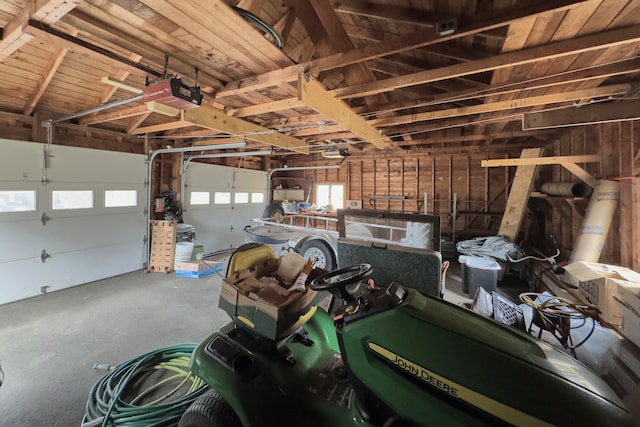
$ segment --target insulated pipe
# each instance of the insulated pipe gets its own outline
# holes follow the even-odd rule
[[[583,261],[598,262],[615,212],[619,203],[620,195],[620,185],[617,181],[600,180],[594,189],[585,215],[581,231],[577,238],[571,255],[570,262]]]
[[[541,187],[541,191],[546,194],[567,197],[588,197],[591,193],[592,190],[590,186],[581,182],[576,183],[560,182],[546,182]]]

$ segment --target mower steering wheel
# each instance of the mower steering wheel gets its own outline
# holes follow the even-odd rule
[[[357,284],[372,273],[372,265],[363,263],[336,270],[326,274],[313,280],[310,284],[310,288],[315,291],[328,291],[338,298],[348,301],[353,300],[352,289],[347,289],[348,285]]]

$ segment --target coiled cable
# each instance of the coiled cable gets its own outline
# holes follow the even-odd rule
[[[248,22],[262,32],[270,37],[272,43],[278,48],[282,49],[284,45],[284,41],[280,33],[274,28],[270,26],[258,16],[247,10],[237,7],[233,7],[234,10]]]
[[[208,386],[199,378],[190,373],[188,364],[196,344],[178,344],[144,354],[109,369],[109,373],[95,383],[90,392],[82,425],[83,427],[98,426],[145,427],[160,426],[177,426],[179,419],[192,402],[208,390]],[[144,390],[138,391],[140,384],[149,384],[149,380],[158,377]]]

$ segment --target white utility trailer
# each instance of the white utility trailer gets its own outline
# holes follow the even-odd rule
[[[244,228],[246,240],[270,245],[278,255],[293,250],[308,259],[314,259],[317,267],[328,270],[332,270],[338,267],[337,256],[337,240],[341,238],[370,242],[375,245],[386,245],[391,244],[409,247],[430,249],[440,251],[440,228],[438,216],[402,213],[393,213],[384,211],[350,210],[339,210],[336,218],[303,213],[292,215],[277,216],[273,218],[253,218],[254,225]],[[304,220],[305,226],[294,225],[299,218]]]

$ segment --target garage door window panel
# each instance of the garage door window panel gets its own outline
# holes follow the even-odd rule
[[[92,190],[52,190],[52,210],[67,210],[86,209],[90,209],[94,207],[94,198]]]
[[[249,193],[247,192],[236,192],[234,195],[234,203],[239,204],[248,204],[249,202]]]
[[[252,192],[251,195],[251,203],[254,204],[260,204],[264,203],[264,193],[258,192]]]
[[[37,192],[33,190],[0,190],[0,213],[17,212],[34,212],[37,208]]]
[[[209,205],[211,202],[211,196],[210,192],[206,191],[191,191],[189,199],[189,203],[191,206],[202,205]]]
[[[104,204],[106,208],[127,207],[136,207],[138,203],[136,190],[105,190],[104,195]]]
[[[214,195],[214,204],[217,205],[226,205],[231,204],[231,192],[215,192]]]

